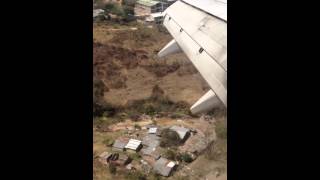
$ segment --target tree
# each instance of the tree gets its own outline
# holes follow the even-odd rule
[[[183,153],[182,155],[181,153],[181,159],[185,162],[189,163],[193,161],[192,157],[187,153]]]
[[[180,145],[180,143],[181,141],[179,136],[178,133],[172,130],[168,129],[164,129],[161,133],[161,137],[160,146],[163,147],[170,147]]]

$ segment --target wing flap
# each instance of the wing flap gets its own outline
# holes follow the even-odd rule
[[[193,114],[197,114],[208,111],[220,105],[221,103],[215,94],[212,90],[209,90],[206,94],[201,97],[190,109],[190,110]]]
[[[158,55],[160,58],[168,55],[177,53],[181,52],[181,50],[177,42],[174,39],[172,40],[161,50],[160,51],[158,54]]]

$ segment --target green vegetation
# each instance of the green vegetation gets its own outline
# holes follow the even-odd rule
[[[169,129],[165,129],[161,132],[161,136],[160,145],[162,147],[175,147],[179,145],[180,145],[181,141],[180,143],[180,138],[177,132],[174,131]]]
[[[164,156],[168,159],[172,160],[176,160],[177,158],[176,159],[177,155],[176,151],[177,153],[177,151],[171,149],[167,149],[164,154]]]
[[[103,140],[103,144],[105,144],[107,146],[112,146],[112,145],[114,141],[114,139],[110,138],[107,137],[107,138]]]
[[[180,64],[177,62],[171,63],[173,64],[168,64],[167,62],[163,61],[154,61],[154,62],[147,66],[144,66],[144,68],[150,72],[154,73],[157,77],[163,77],[170,73],[172,73],[176,71],[180,68]],[[148,38],[151,36],[151,35],[147,33],[147,31],[145,32],[139,32],[140,37],[141,39]]]
[[[115,3],[109,3],[107,4],[106,4],[104,9],[105,11],[105,12],[114,14],[120,16],[125,16],[125,12],[122,7]]]
[[[144,114],[144,113],[148,115],[153,116],[157,114],[159,115],[171,112],[178,112],[187,114],[188,112],[188,104],[184,102],[181,102],[175,103],[165,96],[163,91],[160,87],[156,85],[153,89],[152,94],[149,98],[140,100],[132,101],[127,104],[126,111],[128,111],[130,115],[131,114]]]
[[[109,172],[112,174],[116,174],[117,169],[115,165],[111,163],[110,165],[109,163]]]
[[[208,159],[218,161],[226,162],[227,160],[227,122],[226,117],[221,114],[220,113],[221,116],[216,117],[215,130],[217,136],[217,140],[208,144],[205,154]]]
[[[152,94],[149,98],[129,102],[124,106],[114,106],[105,101],[103,96],[104,96],[103,90],[101,90],[104,86],[102,86],[100,82],[94,85],[93,110],[93,116],[95,121],[96,119],[96,124],[101,124],[102,122],[107,123],[106,121],[115,122],[110,120],[113,118],[119,120],[121,120],[128,117],[135,121],[139,120],[141,114],[146,114],[151,116],[158,115],[158,116],[165,115],[170,113],[174,114],[174,117],[181,117],[184,115],[188,115],[189,111],[187,103],[183,102],[179,102],[175,103],[165,96],[163,91],[160,87],[156,85],[153,89]]]
[[[162,180],[163,178],[158,174],[153,172],[149,174],[148,179],[151,180]]]
[[[104,8],[105,12],[108,14],[110,13],[121,17],[124,21],[128,21],[132,19],[128,18],[134,14],[134,7],[131,5],[126,5],[124,4],[121,6],[116,3],[107,3]]]
[[[193,161],[192,157],[187,153],[184,153],[180,155],[181,158],[184,162],[189,163]]]
[[[216,122],[215,125],[216,126],[215,129],[217,136],[220,139],[227,139],[227,121],[225,120],[220,120]]]
[[[136,129],[141,130],[141,126],[137,124],[135,124],[134,127]]]
[[[139,171],[131,171],[125,175],[125,179],[130,180],[147,180],[146,176],[144,174]]]
[[[140,160],[142,158],[140,154],[136,153],[131,153],[133,154],[129,154],[129,157],[133,160]]]

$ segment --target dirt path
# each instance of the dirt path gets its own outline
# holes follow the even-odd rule
[[[120,29],[117,28],[107,29],[107,31],[129,31],[127,30],[131,31],[135,31],[139,29],[136,27],[131,27],[129,28],[118,28]]]

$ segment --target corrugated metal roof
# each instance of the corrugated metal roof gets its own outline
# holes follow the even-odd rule
[[[172,161],[168,163],[167,166],[168,167],[173,168],[175,165],[176,164]]]
[[[166,15],[161,12],[157,12],[155,13],[151,13],[150,16],[152,16],[153,18],[160,17],[164,17],[162,16]]]
[[[156,161],[153,167],[155,171],[159,174],[163,176],[169,176],[173,168],[173,167],[166,166],[168,165],[168,162],[169,160],[165,158],[163,158],[162,157]]]
[[[96,17],[105,12],[104,11],[103,9],[96,9],[94,10],[93,11],[93,17]]]
[[[150,0],[139,0],[135,2],[138,4],[139,4],[147,6],[153,6],[161,2],[158,1]]]
[[[115,148],[123,149],[126,145],[126,143],[119,141],[115,141],[113,145],[114,149]]]
[[[125,148],[135,150],[140,146],[142,141],[133,139],[130,139],[128,143],[125,147]]]
[[[187,134],[190,130],[186,128],[177,126],[173,126],[169,129],[176,131],[178,134],[180,138],[180,139],[184,139]]]
[[[182,1],[187,3],[204,11],[212,15],[227,21],[227,0],[182,0]]]
[[[151,128],[150,127],[148,133],[153,134],[155,134],[157,132],[157,128],[155,127]]]

